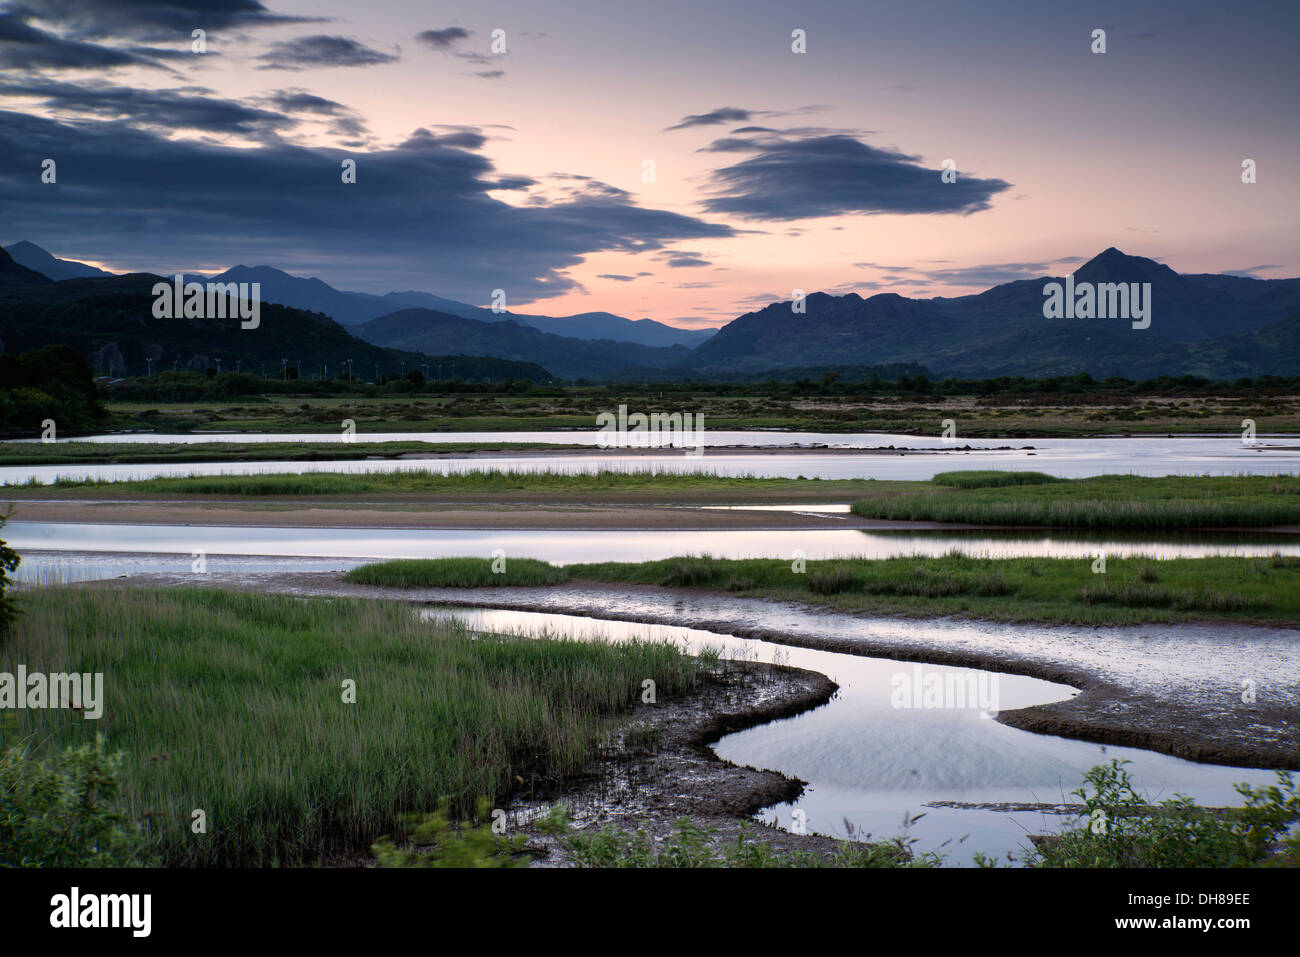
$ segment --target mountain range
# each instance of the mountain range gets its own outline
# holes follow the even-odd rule
[[[693,352],[692,365],[699,373],[756,371],[839,362],[843,364],[920,363],[939,374],[978,377],[1012,375],[1047,376],[1088,372],[1095,377],[1151,378],[1162,374],[1195,374],[1216,378],[1300,372],[1300,279],[1267,280],[1219,274],[1181,274],[1151,259],[1127,255],[1112,246],[1074,271],[1073,283],[1150,283],[1151,326],[1137,330],[1125,319],[1045,319],[1043,290],[1048,282],[1064,283],[1066,277],[1045,277],[1002,284],[978,294],[952,298],[912,299],[890,293],[871,296],[813,294],[807,297],[805,314],[795,313],[790,302],[776,303],[733,320]]]
[[[464,379],[525,379],[548,382],[551,373],[535,363],[457,353],[453,339],[444,340],[440,349],[426,354],[389,349],[359,339],[328,316],[271,303],[262,304],[257,329],[241,329],[238,319],[192,318],[158,318],[153,315],[155,283],[171,280],[145,273],[80,277],[56,281],[15,261],[6,251],[0,249],[0,352],[20,353],[50,345],[67,345],[82,354],[96,374],[141,375],[167,369],[209,370],[220,362],[223,370],[276,375],[287,366],[305,378],[326,374],[337,376],[348,359],[353,377],[370,380],[376,374],[391,376],[426,366],[455,364],[457,375]]]
[[[342,291],[317,278],[299,278],[275,267],[238,265],[216,275],[186,274],[191,278],[206,282],[259,282],[262,300],[327,315],[346,326],[359,324],[407,307],[418,307],[488,322],[511,321],[549,333],[583,339],[602,339],[652,346],[697,346],[711,336],[715,330],[687,330],[648,319],[632,320],[606,312],[592,312],[559,317],[499,312],[419,291],[392,292],[382,295]],[[57,258],[32,242],[22,241],[4,248],[17,263],[55,280],[113,274],[80,262]]]
[[[741,315],[696,346],[620,340],[603,333],[614,327],[655,329],[604,312],[559,318],[500,314],[418,291],[382,296],[337,291],[321,280],[297,278],[270,267],[234,267],[214,279],[261,283],[264,300],[294,299],[276,321],[291,325],[328,322],[333,340],[328,350],[375,348],[378,355],[443,355],[451,351],[540,367],[541,376],[612,381],[632,379],[762,378],[835,367],[919,366],[940,377],[1049,376],[1088,372],[1095,378],[1118,376],[1137,379],[1190,374],[1219,379],[1267,374],[1300,375],[1300,279],[1267,280],[1224,274],[1181,274],[1151,259],[1127,255],[1112,246],[1074,271],[1073,284],[1149,283],[1150,327],[1136,330],[1127,319],[1044,318],[1044,287],[1065,277],[1043,277],[1006,283],[974,295],[916,300],[888,292],[870,297],[813,293],[799,311],[787,300]],[[47,311],[55,300],[72,316],[86,303],[96,311],[93,338],[133,343],[142,334],[136,313],[121,314],[117,326],[108,320],[103,297],[151,277],[90,276],[52,281],[48,271],[92,267],[52,257],[30,244],[17,244],[30,269],[12,260],[0,272],[0,332],[13,350],[15,322],[25,330],[21,342],[57,337],[58,331],[25,320],[34,307]],[[168,330],[170,349],[208,355],[177,331]],[[333,321],[346,312],[350,324],[346,330]],[[554,328],[585,334],[560,335]],[[218,345],[203,339],[203,351]]]

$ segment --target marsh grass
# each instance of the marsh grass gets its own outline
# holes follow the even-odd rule
[[[494,560],[469,557],[449,557],[433,559],[402,559],[361,566],[344,573],[344,580],[357,584],[405,587],[454,587],[531,586],[555,584],[567,578],[563,570],[543,561],[532,559],[506,559],[500,572],[493,572]]]
[[[1113,475],[1085,479],[1040,481],[1036,484],[1014,484],[1014,477],[1039,473],[945,473],[934,478],[934,490],[871,498],[853,503],[851,512],[864,518],[990,525],[1008,525],[1084,529],[1129,529],[1152,530],[1240,527],[1257,528],[1300,523],[1300,501],[1269,476],[1174,476],[1159,478]]]
[[[887,559],[840,559],[808,562],[804,573],[795,572],[791,562],[769,559],[726,560],[707,555],[677,557],[649,562],[573,564],[551,570],[558,580],[585,580],[722,590],[742,595],[819,602],[847,609],[906,615],[960,615],[1008,621],[1105,624],[1126,624],[1206,618],[1295,621],[1300,618],[1300,561],[1281,555],[1268,558],[1215,557],[1158,561],[1145,557],[1109,560],[1106,575],[1092,574],[1090,559],[978,558],[952,552],[941,557],[903,557]],[[438,586],[461,580],[455,567],[435,560],[408,560],[400,576],[386,573],[387,562],[358,569],[370,584]]]
[[[869,480],[827,480],[816,478],[769,478],[750,475],[722,475],[707,471],[681,472],[634,467],[570,473],[550,470],[505,470],[486,468],[460,472],[425,468],[386,472],[346,473],[327,472],[273,473],[204,476],[191,475],[119,481],[60,477],[53,486],[61,491],[89,489],[129,493],[244,496],[298,496],[436,492],[455,493],[555,492],[643,492],[691,490],[734,492],[742,491],[843,493],[845,498],[869,493],[894,483],[875,483]],[[919,482],[896,483],[899,489],[911,490],[923,487]]]
[[[1062,480],[1045,473],[1032,471],[1021,472],[1013,471],[979,470],[945,472],[934,475],[931,481],[937,486],[965,489],[1007,487],[1046,484]]]
[[[554,779],[579,770],[596,754],[611,729],[610,719],[638,702],[643,679],[653,678],[662,697],[682,693],[699,682],[704,665],[667,644],[636,641],[618,643],[477,636],[452,623],[424,623],[406,606],[370,601],[290,598],[199,589],[102,591],[46,587],[25,595],[25,613],[0,649],[0,670],[103,672],[106,716],[92,722],[69,710],[22,710],[12,736],[45,754],[93,741],[97,731],[127,756],[122,772],[124,797],[131,819],[148,822],[150,850],[169,865],[250,865],[310,863],[336,852],[353,853],[393,829],[403,814],[444,806],[454,815],[470,814],[481,795],[502,801],[520,779]],[[199,807],[207,813],[208,834],[191,834],[191,813]],[[356,703],[342,702],[346,679],[356,681]]]

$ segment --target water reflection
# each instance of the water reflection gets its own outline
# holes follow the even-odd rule
[[[933,802],[1021,804],[1077,804],[1071,794],[1089,767],[1116,758],[1127,759],[1139,789],[1155,800],[1183,792],[1212,807],[1240,804],[1233,783],[1271,784],[1273,772],[1197,764],[1153,752],[1104,746],[1017,730],[984,716],[986,701],[958,700],[940,694],[938,707],[926,706],[926,699],[900,695],[918,674],[941,687],[970,687],[981,679],[995,690],[996,709],[1005,710],[1064,700],[1077,693],[1074,688],[1029,677],[862,657],[787,646],[683,627],[629,623],[563,615],[488,609],[439,608],[424,612],[429,618],[456,617],[476,630],[531,633],[550,632],[598,641],[634,637],[673,642],[693,653],[704,647],[719,647],[726,657],[783,663],[824,673],[840,685],[838,696],[820,709],[723,737],[714,747],[719,756],[738,764],[773,769],[810,782],[799,801],[770,808],[758,816],[788,829],[799,813],[810,832],[845,838],[847,820],[857,832],[888,838],[898,834],[904,815],[926,814],[908,830],[922,851],[942,848],[953,863],[969,863],[976,850],[997,858],[1028,845],[1026,834],[1047,832],[1073,822],[1073,818],[1045,812],[936,807]]]
[[[800,549],[808,560],[910,556],[941,556],[953,550],[975,557],[1089,557],[1100,550],[1113,559],[1141,555],[1164,559],[1215,555],[1266,556],[1275,552],[1300,556],[1300,537],[1239,534],[1146,537],[1117,534],[1039,534],[1023,531],[885,531],[836,528],[829,529],[620,531],[409,529],[193,526],[30,522],[12,521],[6,526],[6,540],[23,554],[45,552],[190,554],[197,550],[213,555],[350,560],[491,555],[497,548],[512,556],[537,558],[560,564],[603,561],[642,561],[705,553],[721,558],[784,558]]]

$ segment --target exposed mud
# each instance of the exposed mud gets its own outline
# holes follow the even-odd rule
[[[736,766],[719,758],[709,746],[729,733],[800,713],[827,703],[838,688],[829,678],[816,672],[753,662],[726,662],[700,689],[684,698],[640,705],[621,722],[616,740],[581,778],[565,780],[558,786],[521,792],[510,802],[509,817],[529,838],[529,850],[541,866],[558,866],[565,863],[553,840],[531,824],[537,817],[556,804],[564,805],[577,830],[590,833],[612,826],[628,831],[643,829],[657,842],[672,834],[676,820],[688,816],[695,825],[713,830],[715,843],[734,845],[744,830],[777,851],[834,852],[843,842],[814,834],[799,835],[745,820],[764,807],[798,798],[807,783],[770,770]]]

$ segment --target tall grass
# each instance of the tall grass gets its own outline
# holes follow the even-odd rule
[[[980,470],[941,472],[932,477],[933,484],[945,487],[969,489],[974,488],[987,488],[1045,484],[1062,480],[1045,473],[1032,471],[1022,472],[1012,471]]]
[[[988,473],[948,473],[935,477],[935,490],[862,500],[852,504],[852,513],[866,518],[990,525],[1038,526],[1079,529],[1183,530],[1196,528],[1263,527],[1300,523],[1300,499],[1285,494],[1274,478],[1263,476],[1208,477],[1198,476],[1151,478],[1113,475],[1087,479],[1050,481],[1026,485],[977,477]],[[1023,473],[991,473],[1008,477]],[[978,478],[959,478],[963,474]]]
[[[693,489],[727,491],[750,490],[840,492],[847,497],[870,493],[880,484],[865,480],[826,480],[815,478],[770,478],[751,475],[721,475],[705,470],[681,473],[648,468],[609,469],[572,473],[549,470],[504,470],[485,468],[462,472],[419,469],[385,472],[353,473],[316,472],[164,477],[121,481],[60,477],[54,485],[61,490],[112,488],[116,491],[173,494],[246,496],[292,496],[438,492],[468,492],[652,491]],[[907,489],[918,487],[916,483],[905,483]]]
[[[683,556],[644,562],[578,563],[560,567],[512,558],[521,570],[515,583],[490,574],[487,559],[411,560],[362,566],[348,577],[371,585],[472,587],[508,583],[543,585],[566,580],[584,580],[720,590],[749,595],[828,603],[848,609],[910,615],[960,614],[999,620],[1120,624],[1208,617],[1239,619],[1300,620],[1300,559],[1278,555],[1267,558],[1214,557],[1155,561],[1147,557],[1109,560],[1106,575],[1093,574],[1091,559],[983,558],[952,552],[944,556],[812,561],[800,572],[794,563],[776,559],[720,559],[709,555]]]
[[[452,587],[531,586],[555,584],[566,579],[564,571],[544,561],[533,559],[505,559],[499,572],[493,571],[494,560],[469,557],[449,557],[433,559],[400,559],[360,566],[345,573],[344,580],[359,584],[404,587]]]
[[[522,779],[552,779],[582,769],[604,739],[610,718],[639,700],[642,680],[653,678],[661,695],[679,694],[697,683],[702,664],[661,643],[479,637],[453,625],[424,623],[408,608],[379,602],[305,599],[203,590],[93,590],[48,588],[26,597],[26,612],[0,649],[0,670],[103,672],[106,717],[92,722],[69,710],[20,710],[14,736],[50,753],[105,732],[112,747],[128,754],[123,787],[131,817],[148,820],[152,850],[171,865],[254,865],[310,862],[330,853],[365,849],[407,813],[425,811],[446,802],[453,812],[468,812],[481,795],[500,801]],[[191,814],[206,811],[208,834],[191,833]],[[346,680],[355,681],[355,704],[342,701]]]

